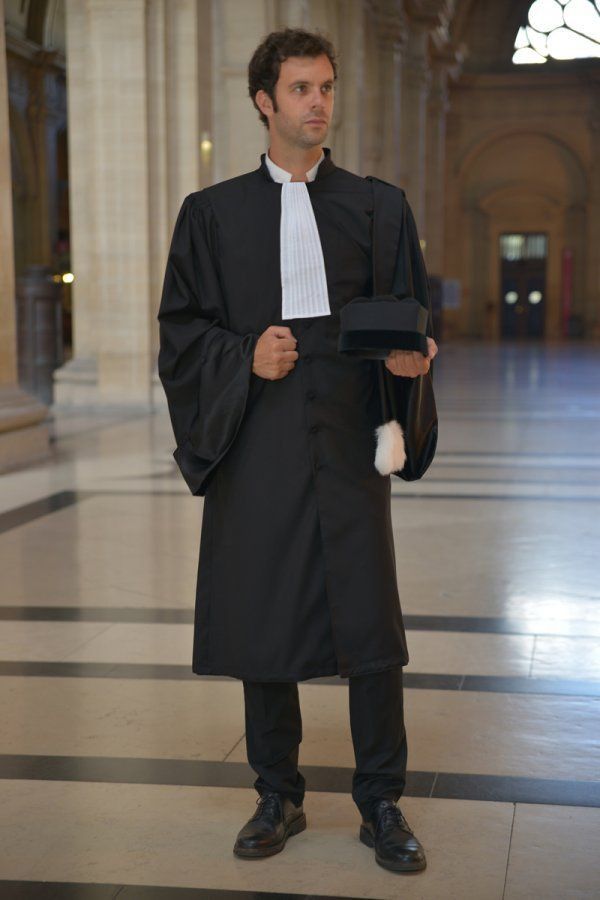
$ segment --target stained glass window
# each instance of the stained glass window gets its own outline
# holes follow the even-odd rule
[[[600,0],[534,0],[528,12],[527,23],[519,28],[515,42],[512,63],[519,64],[544,63],[549,58],[562,60],[578,58],[600,57]]]

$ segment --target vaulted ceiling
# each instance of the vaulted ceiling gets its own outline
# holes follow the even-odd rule
[[[455,9],[450,25],[450,36],[455,47],[462,43],[467,47],[463,70],[490,71],[512,68],[512,58],[515,40],[519,26],[525,23],[532,0],[456,0]]]
[[[407,13],[410,19],[426,23],[439,52],[444,52],[444,45],[450,42],[450,54],[457,50],[459,58],[464,54],[462,70],[495,71],[502,69],[514,69],[512,61],[515,40],[520,25],[525,25],[532,0],[365,0],[373,14],[379,19],[387,34],[397,28],[401,34]]]

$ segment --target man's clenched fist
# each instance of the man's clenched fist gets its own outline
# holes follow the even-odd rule
[[[433,338],[427,337],[428,347],[428,354],[426,358],[420,351],[400,350],[391,350],[388,356],[385,360],[385,365],[392,374],[407,377],[416,377],[429,371],[430,365],[430,360],[438,353],[438,348],[436,343]]]
[[[276,380],[282,378],[290,372],[294,367],[299,355],[295,349],[297,342],[296,338],[292,335],[290,328],[286,326],[271,325],[261,334],[255,346],[252,371],[256,375],[269,380]]]

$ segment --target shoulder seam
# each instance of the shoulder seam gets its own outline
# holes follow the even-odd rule
[[[210,206],[210,201],[208,197],[205,193],[205,189],[204,188],[197,191],[189,193],[185,198],[184,202],[188,202],[192,205]]]
[[[404,189],[399,186],[392,183],[376,176],[372,175],[367,175],[369,176],[365,176],[365,179],[371,179],[376,181],[389,187],[393,188],[398,191],[404,196],[406,196]]]

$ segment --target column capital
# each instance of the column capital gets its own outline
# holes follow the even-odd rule
[[[394,2],[387,0],[367,0],[367,7],[373,18],[376,28],[377,43],[379,47],[384,48],[401,49],[406,42],[407,18],[405,11]]]
[[[464,44],[457,45],[450,40],[438,40],[434,38],[431,45],[431,62],[432,70],[442,69],[446,75],[455,79],[460,75],[466,54],[466,48]]]
[[[410,21],[418,24],[429,31],[441,29],[447,33],[453,10],[453,5],[452,0],[405,0],[405,7]]]

